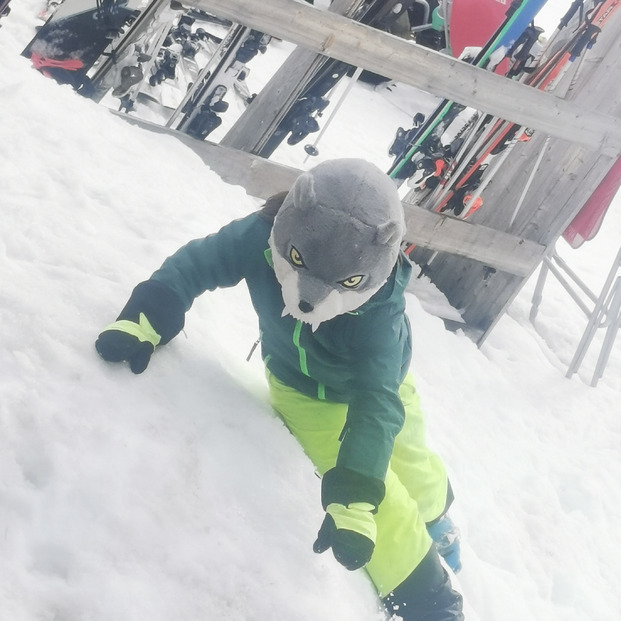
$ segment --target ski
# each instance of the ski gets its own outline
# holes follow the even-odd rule
[[[436,187],[427,200],[417,201],[422,207],[439,212],[452,212],[453,216],[467,219],[483,205],[481,194],[494,177],[515,145],[522,140],[530,140],[533,131],[511,122],[487,115],[486,124],[488,128],[471,150],[464,154],[464,163],[451,175],[439,180]],[[621,0],[596,0],[588,11],[577,11],[582,8],[582,2],[575,2],[561,21],[554,35],[543,50],[533,71],[526,75],[523,81],[533,87],[542,90],[552,91],[559,96],[564,96],[569,89],[587,49],[593,46],[602,27],[621,4]],[[521,202],[536,171],[536,163],[513,215],[514,220]],[[411,244],[405,244],[405,254],[410,254],[415,247]],[[565,38],[559,37],[559,32],[569,25]],[[561,83],[565,85],[560,92],[557,88]],[[426,266],[433,260],[435,254],[427,261]],[[407,196],[405,200],[417,200]],[[426,270],[424,265],[421,274]]]
[[[190,10],[180,16],[174,23],[160,47],[148,77],[148,84],[141,84],[135,98],[151,99],[164,108],[175,110],[188,90],[196,82],[201,66],[206,62],[203,58],[211,58],[222,41],[221,37],[207,30],[214,22],[205,14]]]
[[[243,92],[243,79],[248,71],[245,65],[252,57],[249,52],[265,51],[269,36],[234,24],[213,59],[200,75],[166,125],[203,139],[221,125],[221,114],[227,110],[228,104],[224,99],[231,87]],[[285,139],[289,145],[297,144],[311,133],[319,131],[320,127],[318,119],[329,104],[329,94],[343,77],[354,70],[350,65],[319,55],[312,67],[301,80],[304,85],[296,96],[283,102],[283,107],[286,111],[278,125],[266,135],[258,154],[268,158]],[[352,19],[385,27],[397,15],[393,9],[399,4],[398,12],[401,16],[415,1],[412,0],[400,4],[396,0],[386,3],[381,0],[361,0],[353,12]]]
[[[120,110],[127,112],[134,110],[137,101],[153,100],[164,108],[175,109],[189,88],[196,83],[202,63],[213,56],[222,38],[206,30],[214,23],[219,30],[220,24],[206,14],[188,8],[173,0],[155,0],[127,31],[123,37],[96,70],[93,76],[93,99],[100,100],[112,88],[112,96],[120,99]]]
[[[169,0],[152,0],[137,16],[105,55],[95,69],[91,77],[91,91],[90,95],[94,100],[99,102],[111,88],[117,87],[123,83],[127,90],[134,84],[141,81],[143,76],[142,61],[151,61],[152,55],[148,52],[153,50],[149,42],[157,33],[161,18],[164,13],[172,9],[173,2]]]
[[[160,68],[158,64],[163,47],[173,28],[176,21],[183,18],[184,9],[179,5],[168,3],[161,5],[153,3],[154,11],[149,15],[145,12],[146,19],[141,23],[137,21],[136,27],[129,30],[127,34],[130,44],[125,46],[120,45],[116,52],[114,62],[107,75],[103,70],[97,72],[92,80],[94,85],[102,94],[112,87],[112,96],[120,99],[120,109],[128,112],[132,110],[139,94],[151,81],[152,74]],[[169,66],[172,65],[172,58],[168,58]],[[124,55],[120,49],[125,49]]]
[[[202,140],[222,124],[221,114],[227,111],[229,105],[225,98],[231,89],[243,90],[242,85],[248,72],[246,64],[259,53],[264,53],[271,39],[268,35],[238,24],[232,24],[213,56],[197,77],[195,82],[168,121],[166,125]]]
[[[408,197],[422,206],[439,211],[449,210],[448,201],[461,213],[461,207],[453,201],[451,196],[441,201],[451,187],[451,180],[457,180],[457,191],[471,184],[474,170],[466,171],[466,167],[475,163],[486,168],[490,160],[497,154],[504,140],[508,141],[519,135],[518,131],[512,124],[487,115],[481,115],[480,126],[475,134],[478,138],[474,141],[474,145],[463,148],[455,155],[452,163],[444,167],[445,172],[440,179],[436,179],[429,196]],[[575,55],[583,36],[581,32],[577,31],[559,48],[555,42],[554,53],[546,56],[542,53],[536,65],[528,69],[519,81],[544,90],[550,90],[559,79],[561,70],[570,58],[569,50]],[[512,56],[513,64],[508,72],[515,76],[517,70],[525,70],[523,50],[519,50],[517,54]],[[528,50],[540,31],[532,24],[524,33],[524,49]],[[500,127],[504,128],[497,140],[494,134]],[[487,126],[493,127],[487,136],[482,129]],[[419,183],[419,190],[426,189]],[[514,140],[510,146],[511,149],[516,141]],[[481,176],[479,171],[475,178]],[[522,135],[523,140],[528,136]]]
[[[408,180],[408,185],[415,189],[406,196],[406,200],[414,202],[420,206],[433,205],[447,190],[447,186],[451,179],[460,177],[471,161],[473,153],[477,153],[488,138],[487,128],[492,126],[492,136],[498,127],[498,119],[494,125],[492,115],[474,111],[456,134],[445,146],[443,142],[449,132],[448,128],[433,140],[423,145],[412,160],[415,172]],[[535,56],[533,52],[542,30],[531,23],[524,32],[510,51],[507,72],[514,77],[523,73],[519,81],[525,81],[533,70]],[[459,116],[448,125],[461,123]],[[499,143],[495,143],[490,149],[499,149]],[[501,139],[507,138],[505,133]]]
[[[443,186],[443,197],[428,202],[428,208],[441,212],[452,210],[455,216],[467,217],[473,213],[472,204],[462,202],[459,197],[466,192],[478,191],[470,194],[470,200],[476,200],[484,188],[491,180],[498,165],[491,167],[491,162],[503,153],[503,161],[514,146],[521,140],[529,140],[533,132],[514,123],[495,118],[494,124],[485,141],[477,151],[468,155],[468,166],[452,177],[439,184]],[[554,51],[546,58],[542,57],[540,64],[525,78],[524,83],[540,90],[553,91],[558,95],[564,95],[556,90],[556,86],[572,67],[577,68],[576,59],[584,57],[583,52],[594,45],[598,34],[604,22],[621,3],[621,0],[606,0],[597,3],[574,30],[566,41],[554,46]],[[484,175],[487,180],[481,185]]]
[[[329,94],[352,67],[344,62],[320,58],[319,60],[320,68],[312,70],[313,74],[302,93],[294,101],[276,128],[271,134],[258,154],[267,158],[271,156],[276,149],[286,138],[287,145],[295,145],[299,143],[310,134],[319,131],[320,125],[317,119],[321,116],[330,103]]]
[[[399,185],[414,173],[420,160],[426,156],[435,155],[442,136],[449,126],[466,107],[451,100],[444,99],[422,125],[408,134],[408,141],[396,154],[395,160],[388,171],[389,176],[395,180]],[[504,21],[498,28],[493,36],[471,62],[475,67],[486,68],[490,63],[494,69],[512,48],[546,0],[516,0],[511,6]],[[412,159],[419,151],[421,152],[417,158]],[[392,147],[392,155],[397,150]]]

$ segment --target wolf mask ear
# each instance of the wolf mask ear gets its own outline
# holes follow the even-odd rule
[[[303,173],[296,180],[292,189],[292,198],[294,206],[299,209],[305,209],[313,206],[317,204],[317,200],[314,187],[313,175],[307,173]]]
[[[399,222],[391,221],[378,225],[376,233],[376,242],[380,245],[395,246],[400,244],[403,233],[402,225]]]

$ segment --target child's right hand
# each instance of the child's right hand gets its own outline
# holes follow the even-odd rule
[[[132,372],[136,374],[142,373],[147,367],[156,345],[160,342],[161,338],[155,331],[144,314],[140,312],[139,323],[127,320],[120,320],[107,327],[98,337],[95,346],[100,356],[105,360],[111,362],[117,362],[128,361]]]

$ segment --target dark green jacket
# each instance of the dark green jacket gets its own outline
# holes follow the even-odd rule
[[[205,291],[235,285],[245,279],[258,317],[261,335],[262,356],[269,370],[283,383],[309,396],[322,400],[348,403],[348,413],[337,464],[371,477],[384,479],[396,435],[403,425],[404,413],[398,390],[409,367],[411,352],[410,328],[405,313],[404,289],[412,269],[406,259],[400,258],[388,281],[371,299],[355,312],[342,315],[323,323],[313,333],[310,326],[288,316],[282,317],[284,305],[279,284],[272,268],[268,240],[273,220],[263,212],[257,212],[242,219],[231,222],[215,234],[190,242],[166,260],[151,278],[170,287],[188,310],[196,297]]]

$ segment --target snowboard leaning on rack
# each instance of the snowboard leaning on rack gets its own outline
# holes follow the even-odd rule
[[[82,89],[88,92],[89,82],[87,74],[113,40],[119,36],[127,25],[140,14],[140,9],[145,0],[64,0],[40,29],[21,54],[31,59],[34,66],[44,74],[63,84],[70,84],[77,90]]]

